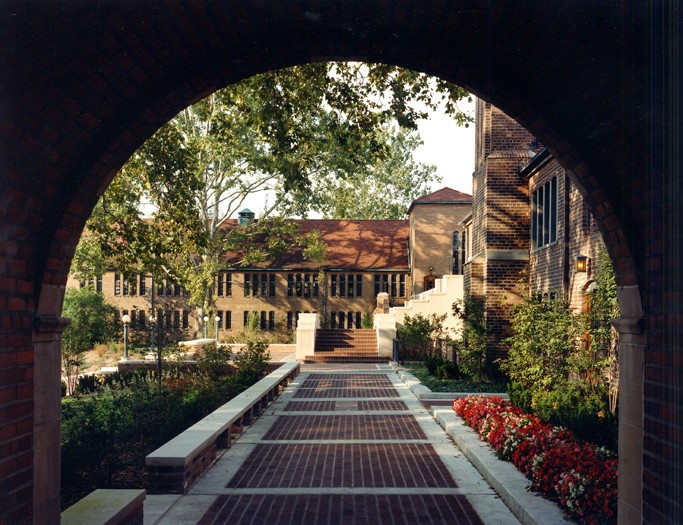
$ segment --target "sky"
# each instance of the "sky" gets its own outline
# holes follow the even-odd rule
[[[472,174],[474,170],[475,138],[475,131],[473,123],[467,128],[458,125],[449,117],[441,113],[436,113],[427,121],[421,121],[418,128],[424,143],[415,153],[414,158],[426,164],[434,164],[437,168],[437,174],[442,177],[442,182],[432,184],[432,190],[437,190],[446,186],[468,194],[472,194]],[[474,117],[475,103],[459,102],[461,110]]]

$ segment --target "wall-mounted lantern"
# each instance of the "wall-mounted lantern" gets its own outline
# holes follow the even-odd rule
[[[588,264],[588,257],[583,255],[580,255],[576,256],[576,272],[584,273],[587,272]]]

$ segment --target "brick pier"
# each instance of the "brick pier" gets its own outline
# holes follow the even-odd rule
[[[409,524],[513,524],[518,522],[447,437],[423,406],[388,366],[373,364],[305,365],[300,375],[268,409],[218,461],[214,467],[184,496],[151,496],[144,523],[161,525],[178,524],[366,524],[390,525]]]

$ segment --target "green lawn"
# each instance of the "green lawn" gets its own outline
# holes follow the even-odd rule
[[[475,382],[467,378],[454,379],[450,380],[440,380],[430,374],[424,366],[410,364],[403,367],[420,380],[422,384],[434,392],[460,392],[493,393],[506,393],[505,382]]]

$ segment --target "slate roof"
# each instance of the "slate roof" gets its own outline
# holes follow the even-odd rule
[[[408,220],[336,220],[312,219],[295,221],[300,224],[300,232],[305,233],[315,230],[320,231],[324,242],[328,245],[328,254],[322,268],[356,271],[368,270],[375,271],[383,270],[408,271],[408,249],[409,225]],[[301,247],[293,247],[290,251],[271,261],[258,265],[258,269],[305,269],[318,270],[317,262],[303,259]],[[235,265],[240,258],[237,253],[229,253],[225,255],[227,267]]]

